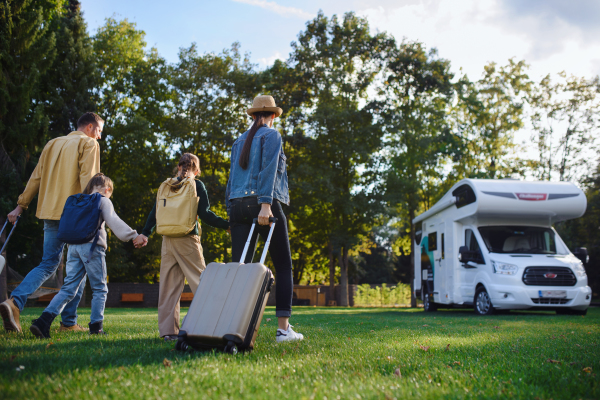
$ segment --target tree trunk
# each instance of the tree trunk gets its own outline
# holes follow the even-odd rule
[[[334,300],[334,302],[336,298],[335,293],[335,262],[332,244],[330,240],[328,247],[329,253],[329,261],[330,283],[330,299],[328,300]]]
[[[340,271],[341,269],[340,282],[341,293],[340,300],[340,306],[346,307],[349,306],[348,280],[348,250],[346,246],[341,248],[340,257]]]
[[[414,293],[415,267],[414,269],[415,263],[415,227],[412,221],[415,217],[415,211],[410,209],[409,215],[410,231],[411,251],[410,262],[411,266],[410,270],[411,302],[411,307],[416,309],[417,305],[417,300]]]
[[[5,301],[8,297],[7,286],[7,275],[8,265],[5,265],[0,275],[0,303]],[[10,226],[7,225],[4,232],[0,238],[0,248],[4,243],[7,237],[7,233]],[[4,224],[6,220],[4,217],[0,217],[0,229]],[[1,254],[6,260],[6,250]]]

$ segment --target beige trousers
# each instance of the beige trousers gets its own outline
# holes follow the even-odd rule
[[[199,235],[193,235],[176,238],[163,236],[161,256],[158,314],[159,332],[161,337],[168,335],[178,335],[180,322],[180,297],[184,288],[184,279],[186,278],[193,293],[195,293],[199,283],[200,276],[206,267]]]

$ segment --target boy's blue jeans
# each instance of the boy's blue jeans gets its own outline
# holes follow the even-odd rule
[[[60,258],[65,244],[57,239],[59,221],[51,220],[44,220],[44,234],[43,255],[42,262],[36,267],[30,271],[21,283],[11,294],[11,295],[20,311],[22,311],[29,296],[39,288],[57,269],[60,262]],[[71,302],[66,305],[61,313],[63,325],[70,326],[77,324],[77,308],[82,297],[85,286],[85,278],[80,284]]]
[[[100,246],[96,246],[90,260],[89,253],[92,244],[90,243],[75,245],[69,245],[66,267],[67,276],[61,289],[44,311],[50,313],[55,318],[76,295],[79,287],[85,280],[87,272],[92,290],[91,313],[91,324],[103,321],[103,316],[108,289],[107,288],[107,273],[105,259],[105,249]]]

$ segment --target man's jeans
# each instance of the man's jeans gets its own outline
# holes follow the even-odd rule
[[[30,271],[21,283],[11,294],[18,308],[22,311],[29,296],[39,288],[57,269],[60,262],[61,255],[64,247],[64,243],[57,239],[59,221],[51,220],[44,220],[44,237],[43,258],[41,263],[36,267]],[[73,300],[65,307],[62,313],[62,321],[64,325],[69,326],[75,325],[77,321],[77,308],[82,297],[85,286],[85,279],[83,279]]]
[[[86,275],[86,271],[89,277],[90,285],[92,290],[91,313],[91,324],[103,321],[103,314],[108,291],[107,286],[107,273],[105,261],[105,249],[100,246],[96,246],[90,260],[89,253],[92,243],[84,243],[86,244],[73,245],[69,245],[66,266],[67,277],[59,293],[52,300],[44,312],[49,312],[55,318],[76,296],[78,288],[85,283]]]

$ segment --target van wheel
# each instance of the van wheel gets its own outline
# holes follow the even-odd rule
[[[423,297],[424,311],[427,312],[433,312],[437,311],[437,305],[432,301],[431,300],[427,289],[423,289]]]
[[[491,299],[485,288],[482,286],[477,289],[475,294],[474,305],[474,310],[477,315],[491,315],[495,312],[492,304]]]

